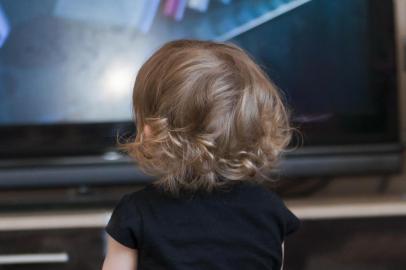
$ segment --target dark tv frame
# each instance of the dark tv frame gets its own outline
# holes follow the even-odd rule
[[[133,121],[124,122],[41,125],[0,126],[0,189],[17,188],[31,188],[92,185],[142,184],[150,181],[154,178],[145,175],[139,171],[134,163],[127,157],[115,151],[114,143],[117,135],[129,135],[135,133]],[[378,21],[377,16],[370,16],[375,30],[385,26],[391,30],[387,34],[390,38],[382,42],[377,42],[373,45],[379,49],[389,45],[394,54],[386,57],[392,57],[393,72],[389,74],[382,74],[378,72],[374,79],[381,83],[382,91],[386,91],[385,124],[386,129],[381,133],[358,138],[359,143],[355,143],[350,134],[346,137],[340,137],[341,141],[333,145],[325,139],[327,135],[314,131],[323,130],[317,123],[310,124],[302,123],[300,127],[304,134],[304,145],[298,149],[285,155],[276,174],[289,178],[318,177],[328,177],[348,175],[380,174],[385,175],[399,173],[402,168],[404,148],[400,141],[399,131],[398,76],[397,53],[395,24],[394,1],[373,0],[371,5],[375,5],[376,12],[388,12],[394,20],[390,25],[383,25]],[[300,141],[297,136],[291,145],[300,145]]]

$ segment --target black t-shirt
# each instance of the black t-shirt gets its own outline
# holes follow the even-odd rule
[[[218,190],[212,193],[194,193],[194,195],[176,198],[165,193],[151,184],[146,185],[144,189],[124,195],[115,208],[105,229],[110,236],[125,246],[138,250],[138,270],[181,270],[188,269],[199,270],[208,269],[212,270],[265,269],[280,270],[282,261],[282,250],[281,245],[286,236],[296,231],[300,226],[300,221],[286,206],[280,197],[272,191],[260,185],[247,182],[239,182],[234,184],[226,190]]]

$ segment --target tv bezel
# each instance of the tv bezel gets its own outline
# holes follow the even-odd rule
[[[104,166],[111,163],[102,157],[107,153],[117,151],[115,144],[116,138],[121,136],[132,135],[136,132],[133,120],[118,122],[92,123],[62,123],[39,125],[16,125],[0,126],[0,169],[52,167],[52,165],[63,167],[82,166],[76,162],[92,156],[84,166],[91,166],[97,164]],[[323,123],[292,123],[304,133],[303,151],[297,151],[288,156],[288,160],[296,161],[300,159],[302,163],[314,167],[318,163],[306,164],[316,157],[322,157],[321,161],[327,157],[332,158],[330,166],[334,167],[334,159],[349,156],[367,157],[373,154],[376,158],[372,163],[368,161],[361,171],[367,172],[370,164],[378,164],[379,156],[390,155],[388,160],[393,160],[392,166],[386,165],[380,170],[375,166],[377,172],[386,173],[399,172],[401,156],[403,151],[403,147],[400,141],[399,127],[398,80],[397,50],[396,41],[394,2],[374,0],[371,5],[384,5],[392,18],[393,23],[390,22],[390,32],[384,32],[390,38],[386,46],[390,46],[393,53],[393,59],[392,64],[393,72],[389,74],[379,74],[373,78],[379,82],[383,75],[385,84],[381,85],[381,91],[385,94],[385,128],[381,132],[369,134],[346,134],[329,141],[329,136],[335,134],[317,133],[316,130],[322,130]],[[293,147],[301,143],[300,137],[295,137],[291,145]],[[296,170],[295,175],[300,177],[300,170]],[[131,167],[130,162],[126,159],[124,163]],[[330,170],[334,174],[339,174],[338,170]],[[314,174],[303,172],[303,176]],[[376,21],[376,27],[383,27]],[[332,149],[342,149],[342,151],[332,151]],[[97,179],[88,183],[98,183]],[[375,7],[375,9],[384,12],[381,8]],[[60,185],[65,183],[54,181]],[[132,181],[127,178],[124,182]],[[341,170],[346,169],[340,165]],[[368,16],[375,20],[374,16]]]

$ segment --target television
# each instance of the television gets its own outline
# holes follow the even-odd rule
[[[131,159],[116,150],[115,138],[136,132],[132,119],[131,98],[132,87],[138,70],[144,61],[157,49],[167,41],[184,38],[232,42],[244,48],[264,69],[280,89],[292,113],[292,123],[302,132],[302,137],[296,135],[291,143],[292,150],[284,155],[276,173],[288,178],[321,177],[360,174],[392,174],[400,171],[403,148],[399,139],[396,43],[394,8],[394,1],[368,0],[343,0],[337,1],[315,0],[165,0],[84,0],[78,1],[62,0],[33,1],[29,0],[0,0],[0,188],[55,187],[86,185],[141,184],[153,179],[141,173]]]

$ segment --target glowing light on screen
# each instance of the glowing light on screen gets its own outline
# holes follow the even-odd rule
[[[155,17],[159,8],[160,2],[160,0],[150,0],[149,4],[146,7],[145,11],[144,16],[138,27],[144,33],[148,33],[153,23]]]
[[[195,10],[202,12],[206,12],[208,9],[208,5],[209,7],[210,0],[189,0],[188,3],[188,7]]]
[[[135,81],[136,72],[139,67],[137,67],[132,64],[124,62],[116,62],[107,68],[102,80],[103,93],[105,99],[114,100],[130,99],[134,81]]]
[[[0,4],[0,48],[2,47],[6,40],[9,34],[10,30],[10,28],[5,14]]]

